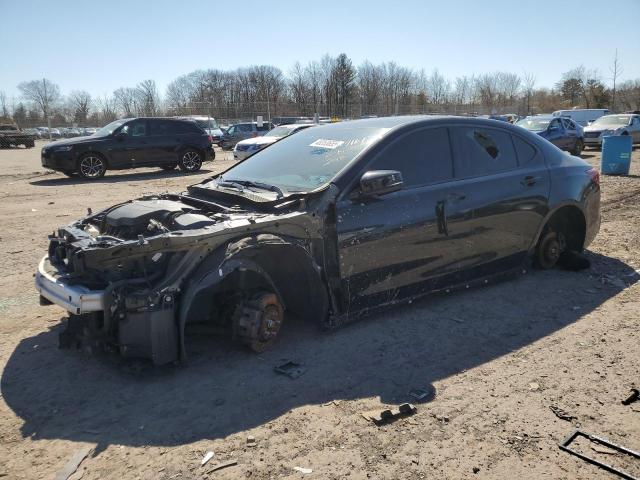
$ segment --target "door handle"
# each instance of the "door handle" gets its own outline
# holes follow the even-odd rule
[[[542,177],[538,176],[527,176],[522,179],[520,183],[524,186],[532,186],[536,184],[539,180],[542,180]]]

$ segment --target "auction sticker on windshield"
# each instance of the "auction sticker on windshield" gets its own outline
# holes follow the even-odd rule
[[[334,149],[343,144],[345,142],[343,141],[338,140],[322,139],[318,139],[309,145],[311,147],[316,147],[330,149]]]

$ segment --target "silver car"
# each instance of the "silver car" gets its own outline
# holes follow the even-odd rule
[[[267,132],[264,136],[251,138],[238,142],[235,146],[233,152],[234,156],[234,160],[239,161],[244,159],[281,139],[306,128],[316,125],[312,123],[307,123],[305,124],[290,124],[278,126]]]
[[[634,144],[640,143],[640,115],[634,114],[614,114],[603,116],[597,119],[590,125],[584,128],[584,140],[585,146],[590,146],[601,147],[603,137],[614,135],[630,135]]]

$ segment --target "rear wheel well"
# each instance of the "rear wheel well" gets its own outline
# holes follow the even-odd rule
[[[567,250],[580,252],[583,250],[586,233],[586,223],[584,215],[578,207],[574,206],[564,206],[555,211],[546,224],[540,237],[543,238],[546,232],[551,231],[564,234]]]

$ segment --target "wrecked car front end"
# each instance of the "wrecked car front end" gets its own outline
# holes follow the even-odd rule
[[[124,357],[147,357],[159,365],[185,358],[185,327],[188,322],[204,323],[218,331],[228,332],[236,339],[256,349],[266,346],[278,325],[274,318],[265,320],[251,313],[251,303],[261,291],[269,293],[276,308],[309,308],[302,292],[280,276],[289,275],[298,283],[322,291],[323,233],[322,215],[311,216],[308,208],[326,205],[326,199],[319,198],[312,207],[303,199],[287,200],[274,207],[248,208],[238,205],[228,205],[184,194],[166,194],[139,199],[115,206],[62,228],[50,236],[49,250],[38,266],[35,282],[43,304],[55,303],[69,312],[67,328],[60,336],[60,346],[88,349],[105,348],[119,351]],[[326,296],[318,295],[313,308],[326,310]],[[297,263],[287,268],[280,268],[285,259]],[[254,295],[248,299],[242,295]]]

